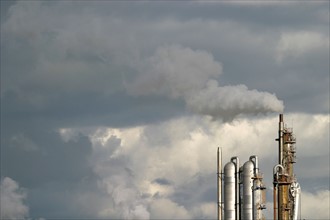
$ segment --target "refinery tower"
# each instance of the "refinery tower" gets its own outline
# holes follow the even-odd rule
[[[217,162],[218,214],[218,220],[260,220],[264,219],[263,210],[266,209],[266,188],[263,182],[263,176],[260,170],[258,162],[258,157],[255,155],[250,156],[248,160],[240,166],[239,158],[235,156],[231,158],[229,162],[222,169],[222,152],[218,147]],[[279,121],[278,137],[276,140],[278,143],[278,162],[273,169],[273,220],[297,220],[298,216],[300,189],[300,186],[296,179],[293,170],[293,164],[296,162],[295,157],[296,150],[295,145],[296,140],[294,136],[291,128],[287,128],[284,123],[282,114],[279,114]]]

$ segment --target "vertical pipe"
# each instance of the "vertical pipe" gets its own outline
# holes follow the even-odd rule
[[[300,193],[297,193],[296,196],[294,206],[293,220],[298,220],[298,216],[299,204],[300,206],[299,201]]]
[[[276,220],[277,216],[277,186],[275,182],[274,181],[274,185],[273,188],[274,186],[273,193],[273,219]]]
[[[282,219],[281,215],[281,211],[280,207],[281,203],[280,202],[279,177],[279,167],[280,169],[280,173],[283,174],[284,174],[284,167],[280,164],[276,165],[275,165],[273,169],[274,185],[274,220],[276,219],[276,215],[277,217],[277,219],[280,220]]]
[[[302,208],[301,203],[302,205],[301,198],[301,194],[299,197],[299,205],[300,203],[299,208],[299,210],[300,214],[299,212],[300,220],[301,220],[301,206]]]
[[[222,151],[218,146],[217,157],[217,184],[218,206],[218,220],[222,220]]]
[[[283,154],[282,156],[283,152],[283,135],[284,125],[283,118],[283,114],[280,114],[279,117],[279,135],[278,139],[279,143],[279,150],[278,161],[279,159],[278,164],[284,165],[282,164]]]
[[[298,220],[299,209],[300,203],[299,205],[300,199],[299,200],[300,196],[301,190],[299,183],[295,182],[292,185],[292,196],[294,197],[294,201],[293,216],[293,220]]]
[[[259,172],[258,157],[255,155],[251,156],[250,155],[249,161],[251,161],[254,167],[253,171],[254,171],[253,190],[253,211],[254,219],[258,220],[262,219],[263,214],[262,213],[262,209],[264,209],[264,201],[262,189],[263,191],[265,188],[262,181],[262,176]]]
[[[235,202],[235,214],[236,220],[238,220],[240,219],[240,215],[239,198],[240,194],[239,179],[239,158],[236,156],[231,158],[231,162],[234,163],[235,167],[235,195],[236,193]]]
[[[255,175],[259,173],[259,172],[258,157],[255,155],[251,156],[250,156],[249,160],[254,164],[254,173]]]
[[[279,114],[279,122],[278,139],[277,139],[279,144],[278,147],[278,164],[282,166],[282,175],[284,171],[283,165],[284,167],[283,160],[283,151],[284,133],[284,129],[283,114]],[[285,191],[284,187],[283,185],[279,186],[279,184],[277,184],[277,210],[278,220],[282,220],[282,213],[284,209],[283,205],[284,203],[283,198]],[[278,178],[277,181],[278,182]]]

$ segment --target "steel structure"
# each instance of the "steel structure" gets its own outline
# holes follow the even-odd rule
[[[281,113],[279,116],[279,125],[278,138],[275,140],[278,141],[278,148],[279,160],[277,165],[275,165],[273,172],[273,181],[274,189],[273,193],[274,211],[274,220],[298,220],[299,198],[301,189],[299,183],[298,183],[293,171],[293,165],[296,161],[296,155],[295,157],[296,150],[295,145],[296,139],[293,133],[293,129],[284,126],[283,116]]]
[[[230,161],[225,165],[222,173],[222,151],[218,147],[217,162],[217,184],[218,192],[217,196],[218,204],[218,220],[261,220],[265,219],[262,212],[266,207],[265,190],[266,188],[263,183],[263,176],[259,170],[258,157],[254,155],[240,167],[239,157],[232,157]],[[279,142],[278,157],[278,164],[274,166],[273,173],[273,184],[274,220],[298,220],[298,211],[300,191],[300,187],[296,180],[293,170],[293,165],[295,162],[295,152],[296,150],[294,145],[296,140],[291,129],[284,126],[283,115],[279,114],[279,129],[277,141]]]

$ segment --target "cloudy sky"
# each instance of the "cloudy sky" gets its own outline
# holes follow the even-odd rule
[[[216,147],[222,147],[224,162],[237,155],[244,162],[251,155],[258,155],[267,188],[268,207],[265,216],[272,217],[272,169],[277,161],[277,142],[278,113],[283,112],[288,127],[293,127],[297,140],[297,160],[295,172],[302,188],[302,218],[329,219],[329,1],[103,1],[1,1],[1,214],[3,218],[28,218],[39,219],[62,218],[129,219],[211,219],[216,217]]]

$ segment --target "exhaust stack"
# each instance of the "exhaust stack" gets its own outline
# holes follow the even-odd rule
[[[277,220],[298,220],[298,212],[300,191],[300,187],[293,172],[293,164],[296,163],[296,155],[295,157],[296,150],[295,146],[296,140],[292,128],[288,128],[284,126],[283,114],[279,114],[279,137],[275,140],[279,142],[278,148],[279,156],[279,163],[274,168],[274,175],[273,179],[274,189],[274,218],[277,217]],[[281,169],[279,170],[279,166]]]

